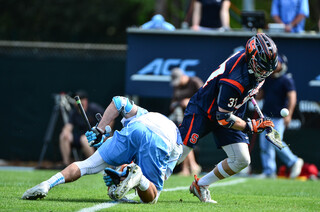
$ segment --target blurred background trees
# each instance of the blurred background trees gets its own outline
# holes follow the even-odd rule
[[[190,4],[195,0],[93,0],[88,1],[66,0],[0,0],[0,40],[50,41],[56,42],[103,43],[126,43],[126,28],[132,26],[139,26],[149,20],[154,14],[159,13],[178,28],[180,28],[182,21],[190,22],[191,11]],[[307,20],[306,30],[318,30],[317,23],[319,17],[318,4],[319,0],[309,0],[311,17]],[[240,12],[242,8],[242,0],[231,0],[232,4],[231,13],[231,28],[241,28],[240,19]],[[270,10],[271,0],[255,0],[255,10],[265,10],[267,23],[272,22],[270,15]]]

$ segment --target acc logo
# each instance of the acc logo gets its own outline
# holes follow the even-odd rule
[[[155,76],[156,75],[157,77],[162,76],[166,76],[170,82],[171,69],[174,67],[178,67],[185,71],[187,75],[192,76],[196,75],[194,70],[190,70],[189,67],[195,66],[199,64],[201,62],[197,59],[176,59],[172,58],[166,59],[160,58],[156,58],[137,72],[137,74],[136,74],[131,77],[133,80],[137,80],[138,76],[141,75]],[[160,80],[163,81],[168,81],[166,80]]]
[[[195,133],[193,133],[190,139],[190,143],[195,144],[197,141],[199,137],[199,135]]]

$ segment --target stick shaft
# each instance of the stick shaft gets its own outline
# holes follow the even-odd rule
[[[260,118],[264,118],[264,116],[260,108],[259,107],[259,106],[256,101],[254,97],[250,97],[250,99],[252,103],[254,106],[254,107]]]
[[[88,130],[91,130],[92,128],[90,123],[85,112],[83,107],[81,103],[80,97],[78,96],[76,96],[74,97],[79,108],[81,114],[87,126]]]

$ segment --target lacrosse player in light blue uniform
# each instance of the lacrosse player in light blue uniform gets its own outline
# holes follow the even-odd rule
[[[24,199],[35,199],[45,197],[50,189],[55,186],[60,184],[74,181],[85,175],[98,173],[105,169],[109,175],[103,176],[107,186],[113,188],[109,190],[109,196],[114,199],[122,199],[129,190],[136,188],[141,201],[145,203],[156,203],[162,189],[164,181],[171,175],[176,164],[182,153],[182,141],[179,131],[173,122],[161,114],[150,112],[136,105],[125,97],[115,96],[112,101],[105,111],[101,120],[92,130],[87,132],[86,135],[90,146],[100,147],[91,157],[83,161],[73,163],[66,168],[49,179],[30,189],[25,192],[22,197]],[[123,127],[121,131],[115,131],[113,137],[109,138],[105,141],[105,138],[111,130],[109,124],[121,113],[123,117],[122,121]],[[106,167],[115,166],[119,166],[124,164],[129,164],[121,173]],[[114,176],[118,177],[118,185],[113,187]]]

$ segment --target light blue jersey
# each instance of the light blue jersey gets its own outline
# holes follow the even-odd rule
[[[175,124],[166,117],[158,113],[150,113],[140,107],[136,116],[123,121],[125,127],[120,131],[115,131],[114,135],[105,142],[102,145],[98,150],[104,161],[110,165],[117,166],[124,164],[128,164],[133,161],[140,166],[143,175],[153,183],[159,191],[162,190],[165,178],[168,178],[182,153],[181,136]]]

